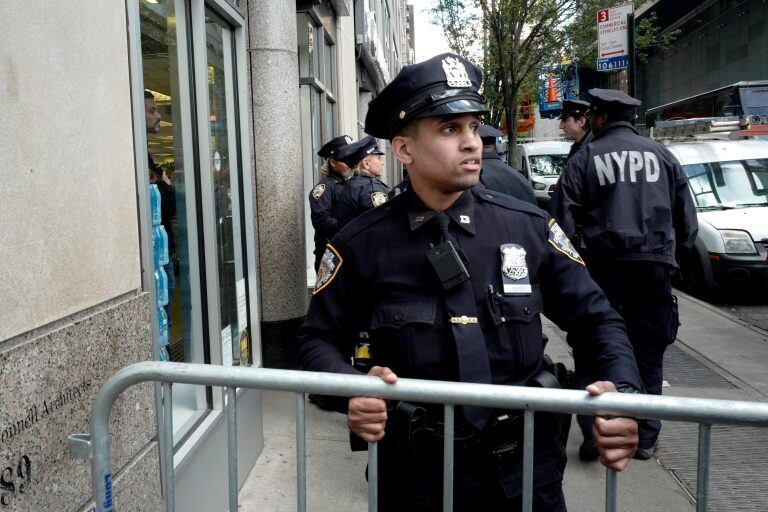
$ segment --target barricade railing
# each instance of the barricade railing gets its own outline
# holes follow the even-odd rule
[[[236,396],[236,388],[286,391],[296,393],[297,434],[297,507],[300,512],[306,511],[306,443],[305,398],[307,393],[341,396],[373,396],[385,399],[444,404],[443,509],[449,511],[453,508],[454,406],[469,405],[524,411],[523,458],[523,511],[532,511],[533,472],[534,411],[643,418],[699,423],[697,495],[697,511],[706,511],[708,502],[710,435],[712,424],[748,425],[768,428],[768,404],[755,402],[613,393],[591,396],[584,391],[403,379],[389,385],[377,377],[283,370],[159,362],[142,362],[124,368],[108,379],[96,395],[92,410],[89,434],[73,434],[68,437],[72,457],[91,458],[93,498],[96,512],[112,512],[116,511],[112,483],[109,419],[113,406],[119,395],[130,386],[147,381],[163,382],[163,427],[166,441],[163,445],[165,512],[174,512],[172,420],[172,384],[179,383],[225,387],[227,397],[229,510],[238,511]],[[369,443],[368,461],[369,511],[377,511],[377,443]],[[608,468],[606,475],[605,511],[616,511],[617,474]]]

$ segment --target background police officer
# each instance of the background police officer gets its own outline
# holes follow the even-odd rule
[[[532,205],[477,185],[481,166],[480,114],[488,111],[478,90],[482,71],[462,57],[449,53],[403,68],[394,80],[369,105],[365,130],[374,136],[389,139],[396,158],[408,167],[412,186],[382,206],[368,211],[340,230],[326,248],[307,318],[298,335],[298,353],[304,370],[360,374],[349,362],[359,323],[369,324],[373,367],[369,372],[391,384],[401,377],[516,385],[525,385],[540,375],[544,366],[540,312],[567,329],[580,329],[584,342],[576,355],[600,361],[599,380],[587,388],[592,395],[621,388],[634,391],[642,386],[623,324],[554,220]],[[381,510],[439,510],[441,504],[442,408],[422,404],[423,422],[404,422],[399,407],[388,413],[385,401],[372,397],[352,397],[347,404],[350,429],[366,441],[379,441],[379,493]],[[517,508],[521,506],[521,450],[520,423],[513,412],[463,406],[457,409],[454,488],[456,510]],[[566,455],[558,423],[543,415],[535,422],[534,509],[553,511],[566,510],[561,485]],[[605,466],[621,470],[635,451],[637,422],[629,418],[596,419],[595,438]]]
[[[583,240],[589,252],[590,273],[603,289],[615,309],[623,316],[647,393],[661,394],[663,357],[667,345],[674,341],[678,326],[677,303],[671,292],[670,275],[676,264],[676,250],[687,250],[693,247],[697,231],[697,219],[685,176],[678,162],[662,144],[639,135],[630,123],[640,102],[624,93],[616,90],[592,89],[590,110],[593,140],[570,159],[552,197],[552,212],[568,236],[572,235],[576,225],[581,225]],[[661,426],[658,420],[640,422],[638,458],[647,459],[653,455]],[[591,420],[586,417],[579,419],[586,439],[579,453],[584,459],[597,458],[597,452],[591,438]],[[594,368],[580,367],[577,361],[577,372],[588,375]]]
[[[483,123],[478,130],[483,145],[482,154],[482,167],[480,181],[488,189],[504,193],[533,205],[537,205],[534,192],[530,183],[518,170],[513,168],[502,161],[497,152],[497,137],[503,136],[503,132]]]
[[[589,143],[592,139],[589,121],[587,117],[587,113],[589,109],[589,102],[581,100],[564,100],[561,114],[559,127],[564,133],[564,138],[573,142],[566,161],[570,159],[581,147]]]
[[[314,269],[317,270],[326,244],[339,228],[338,221],[333,212],[340,189],[353,173],[346,164],[338,160],[336,152],[353,141],[348,135],[342,135],[329,141],[318,151],[317,155],[327,160],[321,168],[323,177],[313,188],[309,196],[311,219],[315,232],[314,238],[315,246],[314,252],[315,256]]]
[[[389,193],[389,187],[380,180],[383,170],[383,152],[379,149],[376,138],[369,136],[342,149],[337,157],[342,161],[354,172],[354,176],[347,183],[339,197],[334,213],[339,222],[339,229],[358,216],[368,210],[382,204],[387,201]]]

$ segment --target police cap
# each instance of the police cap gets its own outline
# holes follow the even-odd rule
[[[336,159],[344,163],[350,167],[354,167],[356,165],[366,157],[373,154],[383,155],[384,153],[379,147],[376,139],[372,136],[367,136],[359,141],[345,146],[340,149],[337,154]]]
[[[378,137],[391,140],[403,126],[417,118],[469,113],[476,114],[488,113],[484,98],[478,91],[482,81],[482,73],[480,69],[465,58],[452,53],[444,53],[423,62],[404,67],[392,81],[370,102],[365,123],[365,132]]]
[[[501,131],[487,124],[482,124],[478,129],[478,133],[482,140],[484,144],[488,145],[496,143],[496,138],[505,135]]]
[[[558,119],[563,120],[570,116],[578,119],[585,116],[590,107],[590,103],[586,101],[575,99],[568,99],[563,101],[562,112]]]
[[[324,145],[321,148],[318,152],[317,155],[323,158],[328,158],[337,159],[336,156],[339,149],[352,143],[352,138],[347,135],[342,135],[332,139]]]
[[[589,92],[591,102],[590,109],[598,112],[623,116],[632,116],[637,106],[641,105],[641,101],[634,98],[623,92],[618,90],[593,88]]]

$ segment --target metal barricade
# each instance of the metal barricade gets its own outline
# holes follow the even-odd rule
[[[74,457],[90,458],[92,467],[92,490],[97,512],[115,512],[112,484],[109,418],[116,399],[128,387],[146,381],[163,382],[164,437],[168,440],[163,449],[166,512],[174,512],[172,420],[172,383],[181,383],[225,387],[227,396],[229,487],[229,510],[238,510],[237,465],[236,388],[243,388],[296,392],[297,432],[297,505],[300,512],[306,511],[306,466],[305,393],[342,396],[374,396],[386,399],[445,404],[443,507],[446,512],[453,507],[454,405],[471,405],[504,409],[524,410],[524,436],[523,511],[532,511],[534,411],[632,417],[695,422],[699,424],[697,510],[706,512],[708,501],[710,433],[712,424],[726,424],[768,427],[768,403],[613,393],[591,396],[583,391],[402,379],[395,384],[387,384],[377,377],[255,368],[246,368],[163,362],[143,362],[126,367],[107,380],[96,396],[92,411],[89,435],[75,434],[69,436],[70,452]],[[377,445],[369,442],[369,511],[377,511]],[[606,470],[606,511],[616,511],[617,475],[613,470]]]

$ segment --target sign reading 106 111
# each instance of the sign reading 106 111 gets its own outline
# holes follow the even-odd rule
[[[628,15],[633,13],[633,3],[597,11],[598,39],[598,50],[597,71],[610,71],[629,67],[628,20]]]

